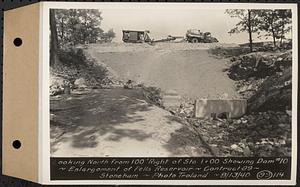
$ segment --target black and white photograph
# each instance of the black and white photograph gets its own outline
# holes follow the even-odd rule
[[[50,69],[49,86],[50,110],[50,157],[291,157],[293,144],[292,137],[292,88],[298,83],[293,81],[293,32],[292,11],[281,7],[269,9],[242,8],[202,8],[198,6],[188,9],[164,4],[164,8],[131,8],[126,9],[110,8],[102,9],[100,5],[93,8],[51,8],[49,14],[50,41],[49,62]]]

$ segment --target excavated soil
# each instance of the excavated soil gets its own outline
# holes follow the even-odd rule
[[[112,73],[119,79],[126,81],[130,79],[138,83],[142,83],[148,86],[160,87],[163,91],[174,90],[179,94],[191,98],[207,98],[211,99],[228,98],[238,98],[233,81],[229,79],[224,70],[226,67],[226,63],[224,59],[218,59],[211,56],[208,52],[209,47],[222,46],[222,44],[200,44],[178,43],[158,43],[153,46],[148,44],[99,44],[90,45],[86,51],[93,58],[99,63],[107,66]],[[226,46],[232,46],[227,44]]]

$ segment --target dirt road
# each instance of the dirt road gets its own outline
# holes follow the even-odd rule
[[[182,124],[168,112],[154,105],[149,104],[144,98],[141,89],[131,90],[120,88],[113,89],[107,89],[93,90],[89,93],[81,94],[74,93],[69,96],[58,97],[52,97],[51,102],[51,156],[63,157],[66,156],[98,157],[113,156],[133,157],[144,156],[148,157],[191,156],[210,156],[210,154],[202,143],[197,135]]]
[[[176,90],[180,95],[192,98],[204,98],[217,99],[221,97],[235,98],[239,97],[235,90],[233,82],[223,71],[226,68],[224,60],[213,58],[208,52],[209,44],[193,44],[181,43],[177,44],[161,43],[154,46],[146,44],[132,44],[98,45],[91,45],[87,51],[89,55],[99,63],[107,65],[115,75],[120,79],[126,80],[130,79],[135,81],[138,83],[143,83],[149,86],[155,86],[160,88],[165,91],[168,90]]]

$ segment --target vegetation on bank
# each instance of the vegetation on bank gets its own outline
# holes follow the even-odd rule
[[[224,70],[231,79],[235,81],[237,90],[242,97],[248,100],[247,113],[239,119],[218,119],[204,120],[192,118],[188,118],[189,123],[197,127],[200,133],[204,138],[213,148],[216,154],[222,156],[291,156],[291,131],[292,85],[292,56],[291,45],[288,43],[282,43],[283,48],[270,49],[268,45],[264,46],[255,46],[253,49],[257,52],[250,52],[248,47],[224,48],[218,47],[210,50],[210,53],[219,58],[226,58],[228,62],[228,68]]]
[[[50,89],[50,95],[56,95],[64,93],[70,93],[70,90],[79,87],[88,87],[97,88],[105,86],[110,82],[107,78],[107,69],[104,67],[96,63],[94,59],[87,58],[84,53],[84,49],[82,48],[85,44],[101,42],[111,42],[115,35],[112,29],[105,32],[100,28],[103,19],[99,10],[75,9],[50,9],[50,16],[51,41],[50,60],[51,80]]]

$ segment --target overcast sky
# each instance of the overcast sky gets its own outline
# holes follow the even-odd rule
[[[166,37],[169,35],[180,36],[184,36],[188,28],[189,29],[199,29],[205,32],[211,32],[221,43],[243,43],[248,42],[248,37],[247,33],[234,34],[230,36],[227,31],[234,27],[238,20],[230,17],[224,13],[226,9],[208,9],[204,10],[188,9],[139,9],[113,10],[115,9],[101,10],[103,19],[101,27],[106,31],[111,28],[113,29],[116,34],[115,42],[121,41],[122,35],[122,30],[149,30],[152,38],[157,39]]]

